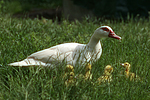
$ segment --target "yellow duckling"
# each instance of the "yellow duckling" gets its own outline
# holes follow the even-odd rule
[[[74,72],[74,67],[71,65],[67,65],[65,71],[66,72]]]
[[[134,73],[130,72],[130,64],[127,62],[119,64],[121,65],[125,68],[126,68],[124,73],[126,77],[126,78],[130,78],[130,81],[134,80],[138,81],[136,80],[140,80],[140,77]]]
[[[75,76],[74,72],[70,72],[68,76],[70,77],[65,81],[65,85],[68,86],[71,84],[75,83],[75,79],[74,81],[75,77]]]
[[[98,84],[105,83],[106,82],[110,83],[112,81],[112,77],[113,67],[110,65],[108,65],[105,67],[104,74],[97,79]]]
[[[85,76],[85,80],[90,79],[92,79],[91,68],[92,70],[91,64],[88,63],[86,66],[86,70],[85,68],[86,72],[84,78]]]
[[[84,69],[85,74],[79,74],[77,77],[77,78],[82,79],[88,80],[89,78],[89,80],[92,79],[91,69],[91,67],[92,69],[91,64],[88,63],[85,67],[85,71]]]
[[[63,79],[67,77],[70,73],[70,72],[74,72],[74,67],[71,65],[67,65],[65,69],[65,74],[63,75]]]

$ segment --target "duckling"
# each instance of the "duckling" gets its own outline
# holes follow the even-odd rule
[[[125,69],[126,67],[124,74],[126,77],[126,78],[130,78],[130,81],[134,80],[138,81],[136,80],[140,80],[140,77],[134,73],[130,72],[130,64],[127,62],[119,64],[122,65]]]
[[[88,63],[85,67],[85,71],[84,69],[85,74],[80,74],[76,77],[80,79],[88,80],[92,79],[91,69],[91,67],[92,69],[91,64]]]
[[[75,83],[75,79],[74,81],[75,77],[75,76],[74,72],[70,72],[68,75],[68,77],[70,78],[66,79],[65,84],[67,87],[71,84]]]
[[[65,71],[66,72],[74,72],[74,67],[71,65],[67,65]]]
[[[85,68],[86,72],[84,78],[85,76],[85,80],[92,79],[91,68],[92,70],[91,64],[88,63],[86,66],[86,70]]]
[[[102,76],[101,76],[97,79],[97,83],[100,85],[102,83],[108,82],[109,84],[112,80],[112,76],[113,68],[111,65],[107,65],[104,70],[104,72]]]
[[[63,79],[64,79],[71,73],[69,72],[74,72],[74,67],[71,65],[67,65],[65,69],[65,74],[63,75]]]

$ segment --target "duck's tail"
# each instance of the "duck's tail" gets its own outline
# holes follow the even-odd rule
[[[21,61],[8,64],[8,65],[13,66],[23,67],[36,66],[46,66],[46,63],[43,63],[43,62],[32,59],[25,59]]]

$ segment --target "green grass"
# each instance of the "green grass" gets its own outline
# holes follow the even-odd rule
[[[58,24],[56,20],[54,23],[50,20],[46,20],[46,22],[37,19],[33,20],[29,19],[14,19],[7,17],[0,17],[0,65],[1,63],[0,72],[0,99],[27,100],[32,100],[61,99],[74,99],[81,100],[97,99],[101,100],[105,99],[129,100],[133,99],[138,100],[146,100],[150,99],[150,27],[150,21],[144,20],[134,21],[136,20],[131,20],[128,22],[111,22],[107,20],[103,20],[103,22],[97,22],[97,20],[91,21],[85,20],[81,22],[76,21],[74,22],[69,22],[65,20],[61,23]],[[54,69],[38,67],[21,68],[8,66],[7,64],[15,61],[19,61],[24,59],[31,54],[37,51],[62,43],[67,42],[71,42],[88,43],[89,40],[95,29],[102,25],[106,25],[111,26],[116,34],[122,37],[122,42],[111,38],[102,39],[101,41],[103,48],[103,52],[101,58],[97,62],[92,65],[93,83],[100,76],[103,74],[104,67],[108,64],[112,65],[114,67],[113,78],[113,82],[109,85],[104,85],[94,86],[89,82],[85,83],[79,82],[77,86],[66,87],[63,80],[59,77],[65,72],[61,69],[66,65],[58,66],[58,69]],[[143,82],[135,82],[127,80],[123,77],[119,77],[118,74],[123,68],[119,64],[128,61],[131,65],[131,71],[139,75],[143,80]]]

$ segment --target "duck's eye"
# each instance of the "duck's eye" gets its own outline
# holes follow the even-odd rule
[[[104,28],[102,28],[103,30],[108,32],[109,30],[110,29]]]

